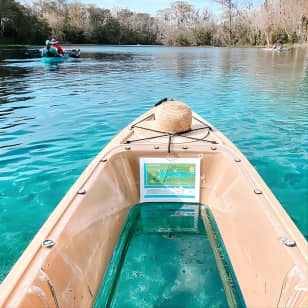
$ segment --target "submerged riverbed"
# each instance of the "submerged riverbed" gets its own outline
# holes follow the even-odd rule
[[[129,123],[164,97],[173,98],[184,102],[220,130],[237,145],[258,171],[303,234],[308,238],[307,216],[308,190],[307,186],[308,102],[308,49],[294,49],[279,53],[255,49],[203,48],[178,48],[135,46],[81,46],[82,57],[57,64],[44,64],[38,57],[38,48],[0,48],[0,249],[0,280],[1,282],[33,237],[60,200],[88,164],[112,137]]]

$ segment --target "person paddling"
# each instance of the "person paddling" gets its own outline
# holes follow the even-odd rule
[[[59,57],[60,55],[56,48],[52,47],[51,44],[50,40],[46,40],[45,44],[46,46],[42,51],[42,57]]]
[[[56,48],[59,54],[63,56],[64,54],[64,52],[60,45],[58,45],[59,42],[55,39],[53,38],[51,41],[52,47]]]

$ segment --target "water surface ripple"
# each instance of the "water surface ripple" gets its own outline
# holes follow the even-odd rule
[[[307,221],[307,201],[308,58],[306,49],[291,50],[281,53],[274,53],[256,49],[200,48],[177,48],[134,46],[81,46],[82,58],[55,65],[44,65],[37,56],[37,48],[26,50],[22,48],[0,48],[0,249],[0,282],[4,278],[12,266],[59,201],[89,163],[111,138],[129,123],[163,97],[175,98],[184,102],[219,129],[237,145],[255,167],[304,235],[308,238]]]

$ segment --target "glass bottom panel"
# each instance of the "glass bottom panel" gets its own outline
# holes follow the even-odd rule
[[[168,203],[146,203],[134,206],[130,211],[107,271],[100,291],[95,304],[96,308],[110,307],[115,308],[194,308],[225,307],[229,306],[225,291],[225,287],[221,278],[210,241],[205,230],[203,220],[200,216],[200,204]]]

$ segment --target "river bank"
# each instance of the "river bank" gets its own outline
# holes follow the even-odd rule
[[[136,46],[161,47],[159,46],[168,47],[181,47],[185,48],[186,47],[190,48],[191,47],[202,48],[206,47],[225,48],[270,48],[273,46],[271,45],[260,45],[256,46],[252,45],[228,45],[224,46],[206,45],[194,46],[196,45],[182,46],[172,46],[161,44],[144,45],[142,44],[118,44],[120,45],[112,44],[80,44],[74,43],[74,44],[66,42],[67,43],[61,43],[60,45],[64,47],[70,46],[79,46],[83,47],[92,46],[129,46],[133,47]],[[0,48],[27,48],[40,47],[44,47],[44,44],[40,45],[36,44],[35,45],[25,44],[0,44]],[[287,49],[296,48],[308,48],[308,42],[304,42],[306,43],[301,43],[291,44],[289,43],[283,44],[284,48],[289,48]]]

